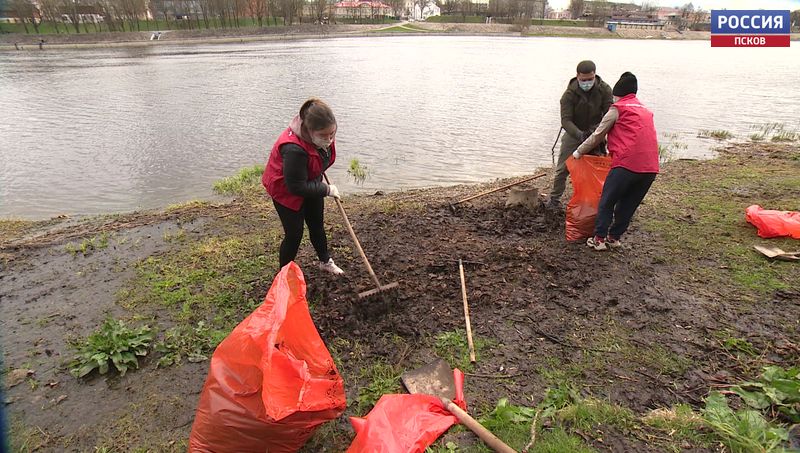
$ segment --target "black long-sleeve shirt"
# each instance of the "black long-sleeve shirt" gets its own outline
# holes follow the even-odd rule
[[[283,145],[279,149],[282,157],[283,165],[283,173],[286,186],[288,190],[291,194],[300,196],[305,198],[312,197],[325,197],[328,192],[328,185],[323,182],[321,175],[313,180],[309,180],[308,173],[308,162],[309,156],[305,149],[293,143],[288,143]],[[330,163],[331,153],[326,149],[316,148],[322,159],[322,169],[327,169]]]

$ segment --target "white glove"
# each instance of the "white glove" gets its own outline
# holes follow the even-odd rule
[[[336,198],[334,199],[339,199],[341,198],[340,193],[338,189],[335,185],[328,185],[328,189],[327,196],[330,196]]]
[[[576,150],[572,153],[572,156],[576,159],[580,159],[582,155]]]

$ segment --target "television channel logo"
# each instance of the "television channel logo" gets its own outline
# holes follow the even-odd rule
[[[786,10],[711,10],[711,47],[790,47],[790,12]]]

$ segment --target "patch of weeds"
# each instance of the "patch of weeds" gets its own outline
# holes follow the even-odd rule
[[[442,445],[434,445],[426,449],[424,453],[454,453],[459,451],[458,446],[455,442],[449,441]]]
[[[662,408],[653,410],[641,418],[645,425],[665,432],[669,434],[670,438],[678,440],[686,440],[697,446],[709,447],[713,442],[713,438],[703,430],[705,423],[703,418],[688,405],[681,404],[672,408],[666,409]]]
[[[800,140],[800,133],[792,131],[787,131],[783,130],[776,133],[771,137],[771,142],[794,142]]]
[[[680,278],[687,283],[734,291],[746,300],[793,286],[796,279],[788,266],[767,260],[752,249],[756,237],[754,228],[744,220],[744,209],[751,204],[767,205],[772,209],[791,209],[798,182],[796,163],[780,159],[757,159],[735,156],[725,156],[716,160],[691,163],[675,162],[666,167],[663,176],[648,194],[649,202],[642,205],[639,218],[648,230],[658,232],[668,249],[680,251],[664,258],[668,263],[681,264]],[[791,239],[775,238],[772,245],[792,249]],[[766,145],[748,145],[757,151]]]
[[[663,346],[655,344],[646,348],[634,349],[634,353],[639,357],[641,362],[649,368],[656,369],[662,374],[673,376],[681,376],[686,372],[692,363],[690,359],[667,350]]]
[[[186,240],[186,230],[182,229],[182,228],[173,233],[168,232],[170,231],[165,231],[163,235],[164,242],[181,242]]]
[[[500,399],[494,409],[488,414],[481,418],[481,423],[510,446],[519,451],[533,443],[533,447],[528,452],[593,452],[591,448],[587,447],[580,438],[567,432],[563,426],[555,426],[551,429],[544,429],[543,425],[546,420],[553,419],[559,412],[581,400],[576,388],[567,383],[562,383],[557,386],[548,388],[542,401],[535,407],[530,407],[511,405],[506,398]],[[477,451],[492,451],[481,444]]]
[[[194,208],[202,208],[206,207],[210,205],[210,203],[206,201],[194,200],[169,205],[165,208],[165,212],[170,213],[170,212],[187,210]]]
[[[118,293],[127,297],[121,302],[127,307],[155,304],[173,309],[179,320],[186,324],[196,324],[199,320],[210,322],[211,329],[222,330],[233,328],[233,319],[241,319],[257,306],[264,294],[255,294],[255,289],[267,287],[278,266],[276,254],[264,255],[265,250],[275,247],[267,234],[254,234],[246,236],[209,237],[191,243],[164,256],[148,258],[136,265],[137,278],[127,286],[128,291]]]
[[[20,419],[14,418],[12,421],[9,432],[10,443],[11,451],[19,453],[28,453],[38,451],[50,446],[51,436],[39,426],[33,427],[26,426]],[[0,444],[0,449],[3,449],[4,446]]]
[[[347,170],[347,174],[353,179],[355,183],[361,185],[365,182],[369,175],[369,170],[367,166],[361,164],[357,158],[353,158],[350,162],[349,166]]]
[[[472,370],[473,365],[470,361],[468,344],[465,330],[457,329],[455,330],[442,333],[435,337],[434,349],[437,355],[446,361],[453,368],[458,368],[466,373]],[[490,346],[490,341],[477,337],[473,337],[476,361],[481,360],[481,356],[486,347]]]
[[[7,239],[14,239],[20,237],[35,227],[40,222],[20,219],[0,219],[0,237]]]
[[[180,365],[185,357],[188,362],[200,362],[208,359],[208,354],[213,351],[216,347],[230,332],[229,330],[214,330],[208,327],[204,321],[199,321],[196,326],[182,325],[176,326],[166,331],[164,339],[156,344],[155,350],[162,354],[157,366]]]
[[[706,423],[720,438],[725,445],[734,453],[745,452],[777,452],[784,451],[782,445],[788,438],[788,431],[782,427],[773,424],[768,421],[757,411],[748,409],[734,411],[730,408],[724,395],[713,391],[706,400],[706,406],[702,411],[703,417]]]
[[[96,369],[102,374],[108,373],[110,361],[123,377],[130,367],[138,368],[138,356],[145,356],[155,335],[148,326],[143,326],[137,329],[128,328],[122,320],[115,320],[109,317],[99,329],[90,335],[82,342],[73,343],[71,347],[77,351],[77,356],[69,363],[70,373],[77,377],[84,377]]]
[[[560,358],[551,356],[546,358],[547,367],[539,367],[536,372],[541,376],[548,385],[557,385],[563,382],[575,382],[579,379],[583,372],[583,368],[576,364],[571,364],[567,365],[563,363]]]
[[[679,140],[680,135],[676,133],[668,134],[664,133],[663,137],[667,139],[666,143],[662,142],[659,142],[658,146],[659,162],[664,163],[674,160],[675,156],[675,151],[688,149],[688,144]]]
[[[729,131],[725,130],[715,130],[701,129],[698,134],[698,137],[705,138],[713,138],[717,140],[725,140],[733,138],[733,134]]]
[[[638,422],[633,412],[629,409],[596,399],[592,398],[586,398],[568,406],[557,412],[557,418],[562,421],[568,423],[577,429],[587,431],[598,425],[609,425],[621,429],[623,432],[628,433],[637,428]]]
[[[74,256],[75,255],[80,252],[84,256],[86,256],[97,250],[108,248],[108,233],[103,233],[103,234],[84,240],[78,244],[75,244],[71,242],[65,246],[65,250]]]
[[[715,332],[715,335],[720,345],[724,350],[740,359],[744,356],[753,357],[759,356],[755,348],[750,342],[743,338],[733,337],[728,329]]]
[[[314,434],[306,443],[300,451],[302,453],[333,451],[338,452],[347,450],[348,447],[352,440],[352,435],[350,430],[338,419],[329,421],[323,424],[316,430]]]
[[[778,366],[766,366],[756,381],[746,382],[733,386],[730,390],[739,396],[751,408],[761,410],[771,409],[772,413],[778,413],[793,423],[800,423],[800,367],[794,367],[786,369]]]
[[[240,170],[236,175],[228,177],[214,183],[213,189],[216,193],[224,195],[243,195],[254,187],[257,187],[260,182],[264,169],[264,165],[254,165]]]
[[[527,443],[530,437],[531,425],[534,421],[536,414],[536,409],[532,407],[519,406],[510,404],[507,398],[501,398],[497,403],[494,409],[480,419],[480,423],[514,449],[519,450]]]
[[[383,394],[391,394],[398,393],[401,389],[400,377],[403,372],[395,367],[384,362],[378,362],[367,368],[362,368],[358,378],[369,381],[369,384],[360,388],[358,394],[356,401],[356,413],[363,415],[369,411],[380,398]]]

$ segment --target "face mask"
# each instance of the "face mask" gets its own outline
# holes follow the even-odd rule
[[[581,89],[585,91],[588,91],[593,87],[594,83],[594,79],[587,81],[580,81],[579,79],[578,83]]]
[[[332,140],[330,140],[323,138],[314,137],[313,136],[312,141],[314,145],[320,148],[328,148],[332,142]]]

